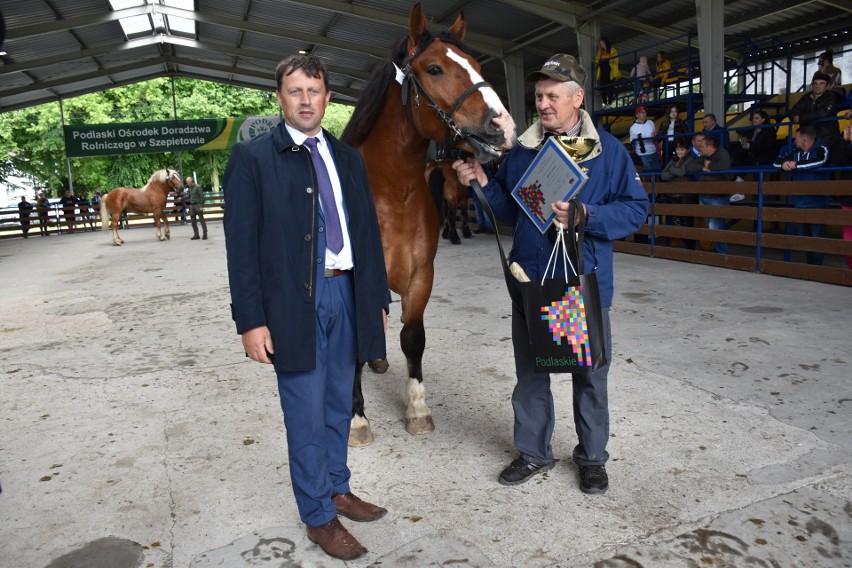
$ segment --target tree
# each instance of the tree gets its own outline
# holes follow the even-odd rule
[[[177,119],[195,119],[279,115],[275,92],[258,90],[185,78],[159,78],[148,81],[64,100],[62,105],[67,125],[160,121]],[[62,115],[59,102],[42,105],[0,114],[0,183],[9,175],[22,174],[35,180],[36,189],[45,189],[50,195],[60,195],[69,185],[62,126]],[[218,186],[218,179],[224,171],[229,154],[227,150],[178,152],[69,159],[74,192],[90,193],[96,190],[105,191],[118,186],[142,187],[153,172],[166,167],[182,168],[184,177],[196,173],[199,184],[207,188]],[[331,103],[322,124],[338,137],[351,116],[352,107]]]

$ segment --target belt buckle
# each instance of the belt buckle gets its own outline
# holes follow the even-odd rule
[[[334,276],[334,269],[330,268],[324,268],[324,277],[328,278]]]

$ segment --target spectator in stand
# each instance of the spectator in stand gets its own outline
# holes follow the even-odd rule
[[[77,194],[77,202],[79,209],[81,225],[84,231],[87,220],[91,230],[94,230],[94,226],[91,214],[90,203],[82,192]]]
[[[43,192],[40,192],[37,197],[36,204],[36,208],[39,224],[40,236],[51,236],[48,229],[49,221],[49,216],[51,205],[48,199]]]
[[[602,102],[605,107],[614,103],[615,97],[615,91],[611,84],[621,78],[619,67],[618,51],[614,48],[606,37],[602,37],[599,42],[599,46],[595,58],[595,64],[597,68],[597,83],[600,91]]]
[[[60,198],[59,203],[61,204],[63,211],[63,215],[65,219],[69,232],[74,232],[76,227],[76,210],[77,200],[73,195],[71,189],[66,189],[62,198]]]
[[[815,127],[806,125],[799,128],[792,145],[786,145],[779,153],[773,166],[788,173],[788,178],[795,181],[830,180],[830,173],[819,169],[828,164],[829,150],[817,141]],[[824,209],[828,207],[830,200],[828,196],[810,195],[793,195],[793,203],[795,208]],[[825,237],[825,225],[816,223],[796,223],[796,234],[800,236]],[[824,261],[824,254],[815,252],[806,252],[807,263],[813,265],[822,265]]]
[[[803,96],[799,100],[790,110],[790,120],[795,124],[813,126],[817,137],[820,143],[829,149],[830,155],[836,155],[838,162],[831,165],[838,165],[843,152],[843,142],[837,117],[840,96],[834,91],[829,90],[828,86],[831,80],[830,75],[817,71],[812,78],[812,90]]]
[[[688,167],[688,171],[693,172],[703,170],[703,142],[705,138],[705,134],[701,132],[693,134],[690,152],[691,163],[700,164],[696,167]]]
[[[682,139],[678,139],[675,143],[675,157],[670,159],[663,169],[660,176],[663,181],[680,182],[688,181],[686,166],[690,159],[690,143]]]
[[[22,195],[21,200],[18,204],[20,222],[23,238],[27,239],[31,221],[29,220],[33,209],[33,205],[27,201],[26,196]]]
[[[665,51],[658,51],[655,62],[655,73],[650,87],[654,90],[656,98],[661,98],[661,93],[657,91],[660,89],[665,89],[670,73],[671,67],[671,63],[668,59]]]
[[[721,147],[714,136],[705,136],[702,142],[702,161],[692,160],[687,164],[687,172],[700,173],[697,178],[699,182],[722,181],[732,181],[732,174],[713,174],[712,172],[731,170],[731,160],[728,151]],[[716,206],[729,205],[730,201],[730,195],[702,194],[699,197],[699,204]],[[725,230],[725,220],[721,218],[707,218],[708,228],[712,230]],[[724,242],[713,242],[713,251],[720,254],[728,254],[728,245]]]
[[[730,137],[728,131],[718,124],[715,114],[711,113],[706,113],[703,119],[704,133],[705,135],[714,137],[719,142],[718,147],[728,150],[730,146]]]
[[[652,76],[651,70],[646,56],[640,56],[638,62],[631,71],[630,77],[635,80],[634,87],[634,92],[636,96],[635,101],[645,101],[648,99],[647,90],[650,87]]]
[[[753,110],[751,114],[751,121],[754,128],[743,133],[741,145],[734,153],[733,160],[736,165],[743,166],[754,166],[771,164],[777,155],[777,148],[776,129],[768,118],[766,111],[760,110]]]
[[[848,166],[852,166],[852,125],[847,125],[843,132],[843,138],[846,144],[844,151],[843,164]],[[840,201],[842,210],[852,211],[852,196],[841,196]],[[847,241],[852,240],[852,225],[845,225],[841,227],[842,238]],[[846,257],[847,268],[852,269],[852,255]],[[845,179],[852,179],[852,173],[845,171],[843,175]]]
[[[838,93],[842,93],[842,73],[840,69],[836,68],[833,64],[833,49],[829,49],[818,57],[818,72],[823,73],[829,77],[828,88],[837,91]]]
[[[647,119],[647,109],[643,106],[638,106],[635,111],[636,117],[634,122],[630,129],[629,133],[634,153],[641,161],[643,167],[643,171],[656,170],[661,170],[661,166],[657,148],[655,124]]]
[[[687,175],[687,164],[692,160],[690,153],[691,145],[688,139],[679,137],[673,144],[675,155],[664,167],[661,173],[661,180],[667,182],[686,182],[690,179]],[[658,198],[658,202],[678,204],[698,204],[697,198],[694,194],[674,193],[667,193],[664,198]],[[675,215],[666,217],[666,224],[678,227],[694,227],[693,218],[688,216]],[[687,248],[694,249],[696,241],[682,241]],[[681,240],[673,238],[670,243],[672,247],[681,245]]]
[[[676,142],[681,139],[685,139],[685,145],[689,151],[688,128],[686,122],[679,118],[680,112],[677,105],[672,105],[667,108],[666,116],[660,126],[660,133],[665,136],[665,147],[664,158],[670,159],[675,157],[675,152]]]
[[[95,191],[91,200],[91,205],[94,218],[96,223],[100,217],[101,200],[101,196],[99,192]]]

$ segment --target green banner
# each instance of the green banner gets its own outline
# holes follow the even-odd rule
[[[66,153],[68,157],[89,157],[94,156],[203,150],[228,149],[238,142],[249,139],[274,129],[281,120],[278,116],[187,120],[64,126]]]

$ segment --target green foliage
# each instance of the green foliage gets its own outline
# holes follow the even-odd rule
[[[87,95],[62,101],[67,125],[157,121],[177,119],[193,119],[279,115],[275,93],[185,78],[160,78]],[[0,114],[0,182],[5,181],[6,176],[18,173],[35,179],[36,190],[46,190],[49,195],[59,196],[68,185],[68,169],[66,162],[62,125],[62,113],[58,102]],[[118,186],[139,187],[145,184],[153,171],[164,168],[182,168],[184,177],[195,174],[199,184],[207,188],[218,186],[229,156],[228,150],[181,152],[172,152],[69,159],[74,191],[89,194],[97,190],[104,191]],[[332,103],[327,110],[322,124],[337,137],[351,117],[352,107]]]

